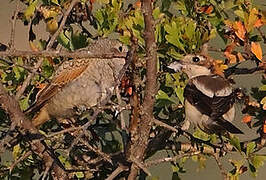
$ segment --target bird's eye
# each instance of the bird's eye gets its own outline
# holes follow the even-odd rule
[[[200,58],[196,56],[192,58],[192,61],[196,63],[200,61]]]
[[[120,47],[118,48],[121,53],[123,51],[123,47],[122,46],[118,46]]]

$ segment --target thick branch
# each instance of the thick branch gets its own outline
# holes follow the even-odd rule
[[[142,5],[142,11],[144,18],[145,26],[144,35],[146,50],[147,59],[146,64],[147,69],[146,78],[147,78],[146,82],[143,107],[141,114],[140,122],[142,123],[138,127],[135,137],[131,137],[132,142],[130,152],[130,157],[135,158],[139,162],[143,161],[148,142],[150,131],[152,125],[153,119],[153,107],[155,100],[155,95],[157,91],[157,76],[156,78],[157,71],[156,67],[157,63],[157,59],[156,46],[154,30],[154,22],[152,14],[153,11],[152,6],[152,1],[148,0],[141,1]],[[133,163],[128,179],[135,179],[138,173],[138,169],[137,165]]]

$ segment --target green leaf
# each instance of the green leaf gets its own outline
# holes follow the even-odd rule
[[[251,142],[247,144],[246,155],[248,156],[252,153],[254,152],[256,146],[255,142]]]
[[[237,10],[233,12],[243,20],[245,19],[245,12],[242,10]]]
[[[206,141],[210,139],[210,136],[198,128],[197,128],[195,132],[194,131],[193,136],[199,139]]]
[[[76,175],[78,179],[84,178],[85,176],[83,172],[75,172],[75,176]]]
[[[68,37],[62,32],[61,32],[57,38],[58,41],[61,45],[69,50],[71,50],[69,44],[70,41]]]
[[[153,12],[153,17],[155,20],[159,18],[160,14],[160,8],[158,7],[154,9]]]
[[[266,91],[266,85],[264,85],[260,87],[259,90],[260,91]]]
[[[159,90],[156,96],[156,99],[159,100],[164,100],[171,101],[168,103],[173,104],[171,103],[175,104],[176,102],[167,95],[164,91],[160,90]]]
[[[181,88],[179,85],[176,89],[175,87],[175,92],[181,103],[184,104],[184,98],[183,93],[184,95],[184,88]]]
[[[28,22],[32,16],[33,16],[37,5],[39,1],[40,0],[34,0],[36,1],[32,1],[25,11],[24,14],[25,17]]]
[[[231,136],[230,143],[231,144],[240,152],[241,152],[241,147],[239,138],[237,136],[233,136],[232,138]]]
[[[254,155],[252,159],[251,160],[251,161],[255,168],[258,168],[264,165],[264,161],[266,160],[266,156],[258,155]]]

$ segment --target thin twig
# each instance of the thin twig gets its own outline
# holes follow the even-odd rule
[[[161,163],[168,162],[174,162],[184,157],[192,156],[194,155],[198,155],[202,153],[199,151],[195,151],[197,152],[191,152],[178,155],[177,155],[173,157],[169,157],[158,159],[151,161],[146,162],[145,165],[147,167],[154,166],[152,165],[157,165]]]
[[[15,99],[18,100],[19,100],[19,99],[24,92],[27,87],[29,84],[31,80],[41,65],[43,61],[44,60],[39,60],[35,66],[31,73],[30,72],[20,88],[17,92],[15,96]],[[42,57],[41,59],[43,59]]]
[[[178,133],[178,130],[175,128],[163,122],[156,119],[153,120],[154,124],[157,124],[155,125],[160,126],[172,131]]]
[[[148,176],[151,176],[151,174],[147,168],[146,165],[140,162],[135,158],[131,158],[132,162],[145,172]]]
[[[11,173],[15,166],[22,161],[31,155],[32,153],[33,152],[29,151],[27,152],[20,157],[19,159],[15,160],[15,162],[11,165],[9,169],[10,169],[9,172]]]
[[[108,154],[105,153],[100,150],[93,147],[86,141],[84,139],[80,139],[81,142],[89,148],[87,149],[89,149],[94,152],[100,156],[106,161],[112,164],[113,164],[111,158]]]
[[[120,174],[121,172],[129,170],[128,169],[128,167],[121,165],[119,165],[111,174],[108,178],[105,179],[108,180],[112,180]]]
[[[219,154],[212,154],[212,155],[214,158],[220,170],[221,175],[222,175],[224,180],[228,180],[229,178],[222,164],[218,155]]]
[[[12,18],[11,21],[12,26],[11,27],[11,32],[10,37],[9,48],[12,52],[15,48],[15,43],[13,42],[15,42],[14,38],[15,40],[15,36],[16,22],[18,13],[19,9],[18,11],[19,6],[17,2],[16,9]]]

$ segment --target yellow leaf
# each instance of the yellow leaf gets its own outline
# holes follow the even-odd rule
[[[260,44],[255,42],[251,42],[251,50],[254,55],[260,60],[262,60],[262,50]]]
[[[254,9],[250,9],[252,10],[250,11],[247,23],[245,25],[247,32],[250,32],[254,26],[254,25],[258,19],[258,10],[256,8],[252,8]]]
[[[57,21],[53,18],[51,19],[48,21],[47,21],[46,25],[46,29],[49,33],[53,34],[57,31],[58,27],[58,25]]]
[[[21,149],[19,144],[18,144],[14,146],[13,149],[13,153],[14,159],[17,159],[19,156],[21,152]]]
[[[260,103],[263,105],[263,110],[266,110],[266,95],[261,101]]]
[[[30,48],[31,50],[36,52],[40,50],[39,49],[33,42],[34,41],[29,41]]]

